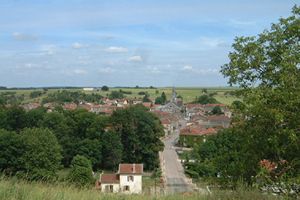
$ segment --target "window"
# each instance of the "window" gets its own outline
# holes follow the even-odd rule
[[[105,192],[113,192],[113,185],[106,185],[105,188]]]
[[[133,182],[134,180],[134,176],[127,176],[127,181],[129,182]]]
[[[123,191],[130,191],[130,188],[127,184],[125,187],[124,185]]]

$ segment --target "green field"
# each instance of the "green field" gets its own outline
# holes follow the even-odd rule
[[[89,91],[84,91],[81,89],[65,89],[71,91],[81,91],[87,93],[95,93],[99,94],[103,96],[107,96],[112,91],[117,91],[122,90],[128,92],[132,92],[132,94],[125,94],[126,97],[131,99],[136,98],[141,98],[144,96],[137,93],[142,92],[146,92],[150,95],[150,99],[154,101],[156,97],[160,96],[162,92],[166,92],[165,93],[168,99],[170,99],[172,94],[172,87],[159,88],[149,89],[151,88],[144,89],[146,88],[123,88],[112,88],[107,92],[99,90]],[[225,92],[232,91],[236,90],[236,88],[226,87],[212,87],[206,88],[209,93],[217,93],[214,96],[218,101],[224,104],[230,105],[233,101],[238,99],[235,96],[225,95]],[[205,88],[196,87],[177,87],[176,90],[177,94],[183,97],[184,104],[186,103],[194,101],[196,97],[202,95],[202,91]],[[34,102],[40,101],[46,95],[58,91],[58,89],[48,89],[47,93],[38,98],[34,99],[30,99],[29,94],[35,90],[31,89],[25,90],[0,90],[0,93],[5,92],[16,92],[17,95],[24,95],[24,99],[23,103]],[[43,89],[35,89],[41,91]]]
[[[275,196],[268,194],[263,194],[255,190],[239,189],[235,191],[227,190],[220,190],[212,191],[212,194],[194,193],[179,194],[169,195],[160,195],[158,196],[145,194],[139,195],[106,194],[101,193],[93,188],[80,189],[69,185],[58,183],[49,184],[43,183],[31,183],[23,181],[16,179],[12,179],[0,178],[0,199],[7,200],[76,200],[112,200],[116,199],[129,200],[150,200],[154,199],[159,200],[181,200],[185,199],[198,200],[232,200],[237,199],[252,200],[256,199],[265,200],[287,199],[287,198]]]

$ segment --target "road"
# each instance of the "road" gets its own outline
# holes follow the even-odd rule
[[[182,165],[178,160],[178,156],[175,150],[174,146],[176,143],[179,137],[179,129],[174,131],[175,132],[163,140],[165,147],[163,152],[162,153],[163,163],[163,167],[166,184],[166,192],[169,194],[176,193],[189,192],[193,190],[193,186],[187,182],[187,179],[184,173],[184,169]]]

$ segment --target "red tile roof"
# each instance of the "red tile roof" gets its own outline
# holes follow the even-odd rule
[[[187,127],[189,128],[181,129],[180,134],[181,135],[191,135],[196,136],[209,135],[217,133],[217,132],[214,128],[210,128],[206,129],[201,127]]]
[[[117,174],[102,174],[100,178],[100,182],[103,183],[119,183],[120,179],[119,181],[119,175]]]
[[[143,172],[143,164],[119,164],[119,169],[118,173],[121,174],[142,174]]]
[[[227,122],[225,121],[229,122],[230,120],[230,118],[224,115],[210,115],[212,116],[208,116],[208,120],[211,121],[222,121]]]

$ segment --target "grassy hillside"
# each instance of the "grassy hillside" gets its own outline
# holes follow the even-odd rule
[[[104,194],[99,192],[94,189],[78,189],[68,185],[56,184],[52,185],[40,183],[29,183],[21,181],[16,179],[12,180],[8,180],[3,178],[0,181],[0,199],[11,200],[77,200],[112,200],[116,199],[131,200],[137,200],[141,199],[146,200],[156,199],[167,200],[179,200],[183,199],[200,200],[216,200],[222,199],[226,200],[241,199],[250,200],[259,199],[263,200],[286,199],[282,197],[276,197],[272,195],[261,194],[261,193],[254,191],[241,190],[233,192],[231,191],[217,191],[210,195],[193,193],[191,194],[179,194],[167,196],[159,196],[156,198],[152,195],[132,195],[110,194]]]
[[[137,93],[142,92],[148,92],[150,95],[150,99],[154,100],[156,97],[160,96],[162,92],[166,92],[165,93],[168,99],[171,97],[172,92],[172,88],[160,88],[152,89],[146,88],[148,89],[140,88],[123,88],[110,88],[109,92],[100,91],[102,90],[96,91],[84,91],[86,93],[95,93],[99,94],[103,96],[107,96],[112,91],[119,91],[120,89],[127,92],[132,92],[132,94],[126,94],[126,97],[131,98],[141,98],[144,96]],[[236,90],[236,88],[224,87],[217,87],[213,88],[206,88],[209,93],[218,93],[214,97],[220,102],[228,105],[232,103],[232,102],[238,98],[229,95],[225,95],[225,92],[230,91]],[[194,101],[196,97],[202,95],[202,88],[193,87],[189,88],[176,88],[177,94],[183,97],[184,103],[190,102]],[[16,92],[17,95],[21,95],[24,94],[24,103],[39,101],[48,94],[52,93],[57,91],[59,89],[49,89],[46,94],[44,94],[38,98],[30,99],[30,93],[35,90],[0,90],[0,92]],[[66,89],[72,91],[83,91],[82,89]],[[38,89],[35,91],[42,91],[42,89]]]

